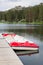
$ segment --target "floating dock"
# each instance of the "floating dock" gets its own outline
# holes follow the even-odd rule
[[[9,45],[5,39],[4,40],[3,35],[2,37],[0,33],[0,65],[23,65],[23,64],[16,54],[13,50]]]

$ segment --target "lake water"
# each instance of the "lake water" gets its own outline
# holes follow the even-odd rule
[[[20,59],[23,63],[25,65],[43,65],[43,25],[23,25],[19,24],[21,25],[17,24],[15,25],[13,24],[0,24],[0,33],[6,32],[10,32],[8,33],[12,32],[22,36],[29,40],[34,42],[39,45],[39,51],[35,53],[28,51],[24,52],[26,51],[20,52],[21,54],[18,53],[17,55],[18,55]]]

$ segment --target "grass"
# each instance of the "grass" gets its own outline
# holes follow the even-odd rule
[[[39,21],[41,22],[37,21],[35,22],[30,23],[33,24],[43,24],[43,21]]]
[[[34,22],[34,21],[30,23],[29,21],[29,23],[25,21],[26,22],[14,22],[16,21],[10,22],[6,21],[2,20],[4,21],[0,21],[0,23],[9,24],[43,24],[43,21],[38,22],[40,21]]]

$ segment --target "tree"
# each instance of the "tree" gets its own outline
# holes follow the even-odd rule
[[[33,20],[35,23],[38,19],[39,15],[39,6],[35,6],[32,8]]]
[[[39,21],[43,21],[43,5],[42,2],[39,6]]]

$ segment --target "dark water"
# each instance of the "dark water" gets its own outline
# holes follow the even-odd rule
[[[43,25],[20,25],[8,24],[10,25],[6,24],[0,24],[0,30],[1,34],[3,32],[12,32],[17,34],[23,36],[29,40],[34,42],[39,45],[39,52],[35,53],[30,53],[30,51],[26,52],[22,52],[25,54],[20,54],[18,55],[21,60],[22,61],[24,65],[43,65]]]

